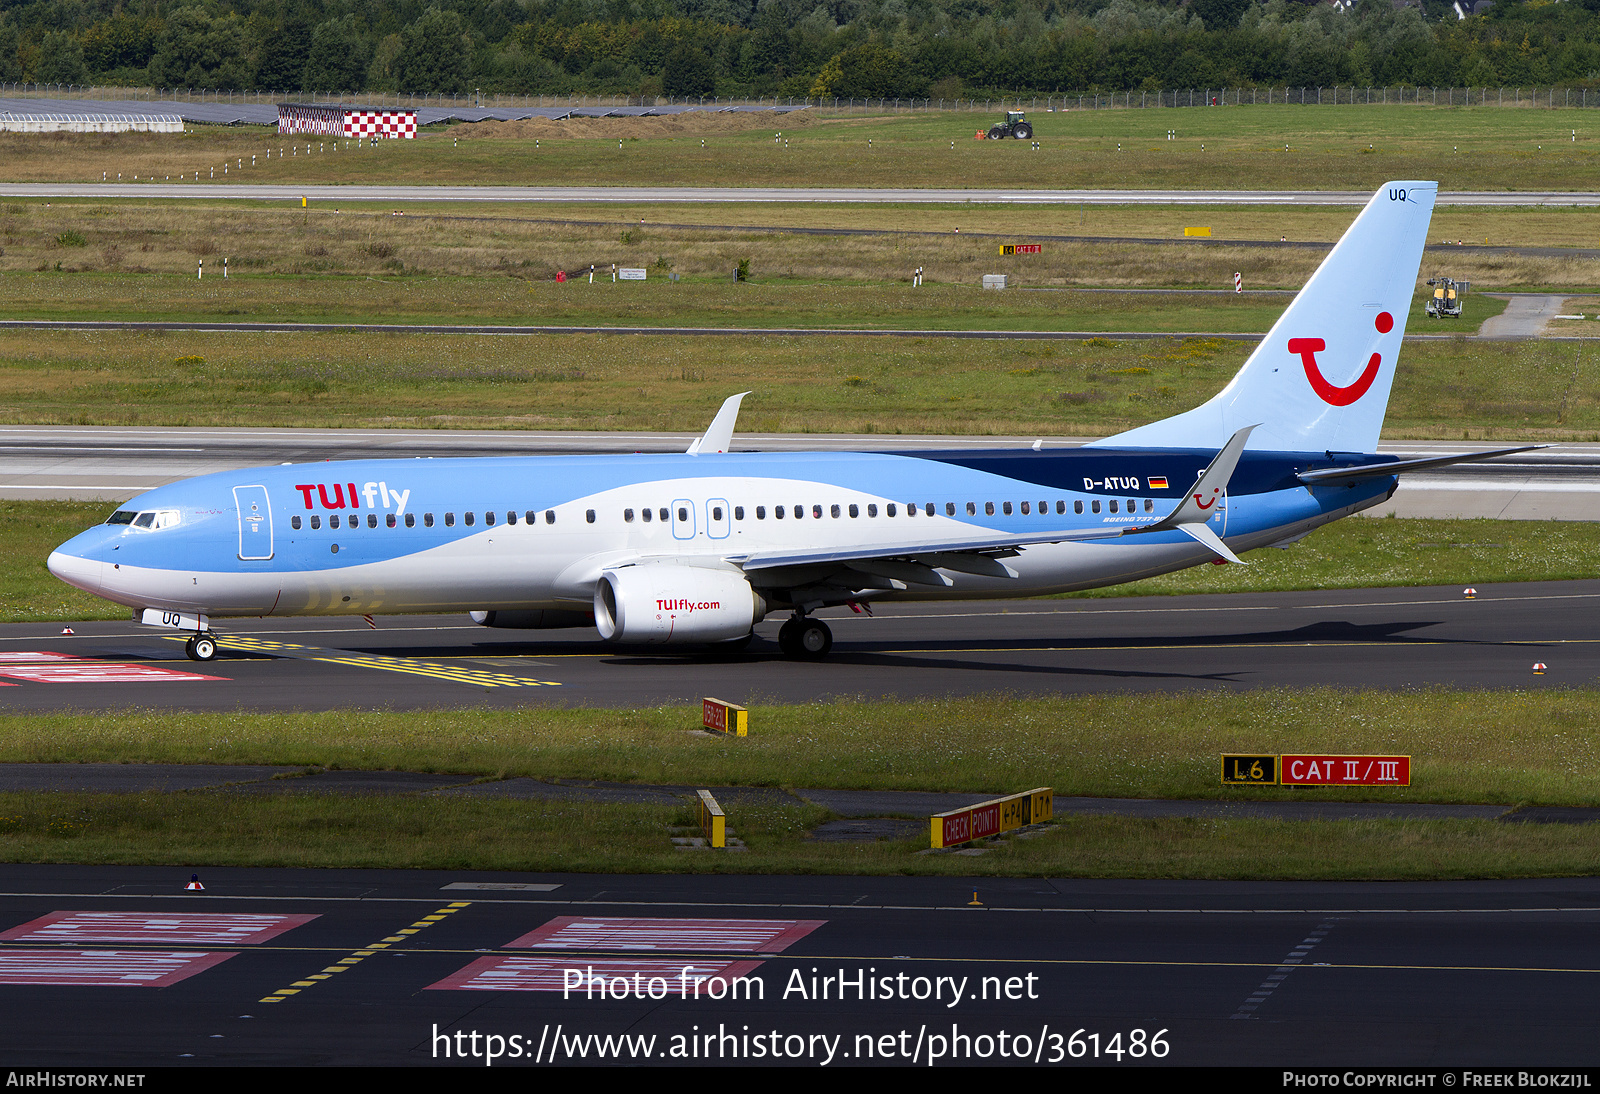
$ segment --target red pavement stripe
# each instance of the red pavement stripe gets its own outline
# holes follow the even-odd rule
[[[135,912],[58,911],[0,933],[0,941],[54,942],[72,944],[95,943],[171,943],[197,945],[252,945],[262,943],[318,917],[314,914],[139,913]]]
[[[165,987],[195,975],[236,955],[229,952],[117,951],[21,950],[0,949],[0,984],[26,985]]]
[[[428,990],[564,991],[567,969],[575,969],[587,976],[604,977],[609,982],[617,978],[626,979],[625,998],[649,997],[651,978],[663,980],[668,998],[698,995],[704,988],[695,979],[732,981],[736,977],[747,976],[761,965],[762,961],[687,960],[608,958],[600,959],[512,955],[495,955],[477,959],[459,971],[430,986]],[[657,998],[661,998],[662,983],[657,983]],[[723,994],[727,988],[718,984]]]
[[[780,952],[824,924],[823,920],[677,919],[617,917],[558,917],[505,945],[509,948],[566,949]]]

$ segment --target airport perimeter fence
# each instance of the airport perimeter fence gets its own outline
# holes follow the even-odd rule
[[[912,98],[692,97],[601,95],[515,95],[488,93],[283,92],[204,89],[81,87],[73,85],[0,83],[0,98],[39,98],[127,101],[274,104],[331,104],[378,108],[453,107],[462,108],[641,108],[695,105],[710,108],[814,108],[867,114],[940,111],[994,114],[1010,110],[1054,111],[1268,105],[1401,105],[1498,107],[1540,109],[1600,107],[1600,87],[1497,87],[1446,88],[1409,86],[1249,87],[1140,91],[1080,92],[951,99]]]

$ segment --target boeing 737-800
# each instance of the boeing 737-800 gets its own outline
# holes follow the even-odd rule
[[[188,655],[206,661],[218,653],[211,621],[226,617],[470,611],[484,625],[535,628],[594,624],[606,640],[699,647],[744,642],[769,613],[789,612],[778,641],[790,657],[823,657],[833,640],[817,609],[889,599],[1021,597],[1129,582],[1292,540],[1390,498],[1402,472],[1516,451],[1405,461],[1375,454],[1437,190],[1433,182],[1393,182],[1378,191],[1226,388],[1199,408],[1079,448],[901,453],[734,453],[729,451],[741,395],[729,399],[686,454],[369,461],[291,465],[207,475],[144,493],[50,555],[50,572],[76,586],[132,608],[138,622],[188,631]]]

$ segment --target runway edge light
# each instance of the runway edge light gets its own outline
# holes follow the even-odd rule
[[[195,892],[204,891],[204,886],[200,881],[197,873],[191,875],[191,880],[185,886],[185,891],[193,891]]]

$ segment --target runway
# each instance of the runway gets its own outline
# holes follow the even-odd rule
[[[822,663],[787,661],[776,647],[777,616],[761,624],[748,651],[719,657],[670,655],[657,648],[613,649],[588,628],[533,632],[478,627],[463,616],[378,617],[375,630],[356,618],[216,620],[225,655],[204,665],[184,659],[180,637],[127,622],[85,622],[63,635],[59,624],[0,625],[0,712],[111,711],[136,707],[176,711],[419,710],[545,706],[616,708],[680,704],[694,710],[706,694],[741,704],[808,702],[852,697],[913,699],[1005,693],[1021,695],[1205,692],[1320,685],[1351,688],[1461,687],[1546,689],[1591,685],[1600,674],[1600,638],[1595,629],[1600,580],[1484,586],[1468,601],[1458,588],[1358,589],[1264,594],[876,605],[873,617],[839,608],[822,613],[836,636],[832,654]],[[1534,661],[1549,665],[1544,676],[1530,673]]]
[[[160,485],[203,474],[268,465],[329,460],[684,451],[697,434],[632,431],[498,431],[0,426],[0,498],[122,501]],[[1521,519],[1600,520],[1600,443],[1566,443],[1495,461],[1406,476],[1394,498],[1371,515]],[[738,434],[734,443],[739,450],[788,451],[911,451],[931,449],[1029,447],[1036,437],[851,434]],[[1405,458],[1481,451],[1498,445],[1488,443],[1403,441],[1380,446],[1380,451]],[[1045,438],[1046,446],[1081,445],[1087,437]]]
[[[1597,1060],[1594,927],[1600,919],[1600,881],[1588,880],[1373,884],[1086,881],[1045,879],[562,875],[483,872],[205,869],[203,894],[182,893],[190,869],[0,865],[0,998],[6,1001],[8,1032],[0,1063],[26,1068],[292,1064],[307,1065],[786,1064],[790,1066],[1036,1064],[1063,1066],[1585,1067]],[[729,998],[736,975],[746,997]]]
[[[645,204],[713,203],[1000,204],[1195,205],[1319,205],[1366,206],[1372,191],[1303,190],[1299,191],[985,188],[659,187],[586,186],[571,187],[453,186],[187,183],[0,183],[0,197],[288,201],[339,202],[415,202],[622,203]],[[1583,207],[1600,205],[1600,192],[1510,191],[1440,191],[1437,206],[1538,206]]]

